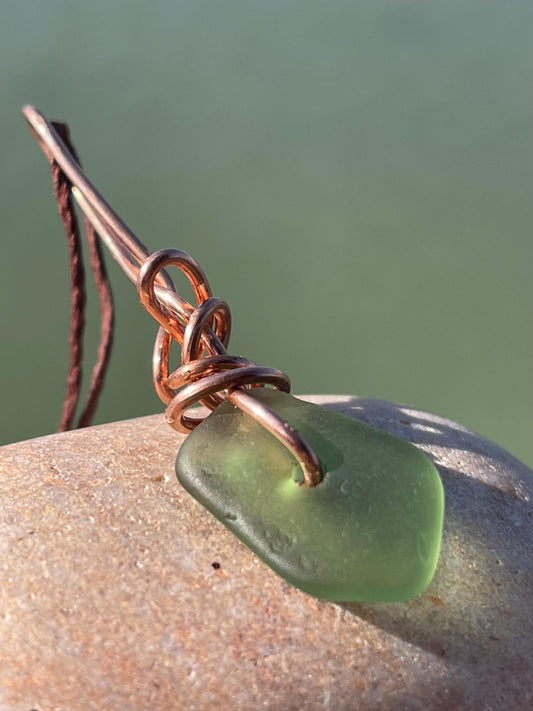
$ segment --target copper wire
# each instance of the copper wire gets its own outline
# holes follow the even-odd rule
[[[155,391],[167,406],[166,417],[170,425],[178,431],[189,432],[204,418],[188,412],[197,402],[212,410],[226,399],[273,434],[293,454],[303,471],[305,485],[314,486],[323,479],[320,461],[305,440],[282,418],[262,402],[252,397],[247,388],[270,386],[286,392],[290,392],[290,380],[286,374],[276,369],[259,366],[244,358],[228,354],[227,349],[231,328],[231,315],[228,303],[213,296],[207,279],[202,269],[190,255],[179,250],[165,249],[151,254],[108,204],[84,174],[78,162],[49,121],[34,106],[25,106],[23,113],[43,152],[57,163],[70,182],[72,194],[86,217],[130,280],[136,284],[140,302],[160,326],[155,342],[153,360],[153,376]],[[195,307],[180,296],[166,270],[170,265],[179,268],[190,281],[196,301]],[[169,360],[172,340],[182,345],[181,364],[174,372],[169,373]]]

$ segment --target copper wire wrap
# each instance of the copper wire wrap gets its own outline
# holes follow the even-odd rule
[[[271,386],[285,392],[290,392],[290,379],[280,370],[259,366],[245,358],[230,355],[227,350],[231,328],[231,316],[228,303],[212,295],[207,278],[198,263],[187,253],[174,249],[164,249],[151,254],[103,198],[82,171],[77,161],[48,120],[34,106],[25,106],[23,113],[39,145],[47,157],[53,157],[70,181],[73,195],[80,208],[129,279],[136,285],[141,304],[159,324],[153,355],[153,382],[158,396],[167,405],[166,418],[171,427],[187,434],[204,419],[189,409],[198,402],[212,410],[226,399],[256,421],[278,439],[293,455],[301,467],[304,475],[304,485],[315,486],[323,477],[321,465],[315,453],[296,430],[270,408],[250,395],[248,388]],[[176,267],[185,274],[192,287],[196,302],[193,306],[180,296],[167,272],[166,267]],[[181,345],[181,364],[174,372],[169,373],[169,357],[173,340]]]

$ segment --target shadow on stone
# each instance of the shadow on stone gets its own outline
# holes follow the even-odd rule
[[[426,592],[414,600],[398,603],[345,603],[338,605],[346,614],[356,616],[447,662],[471,669],[474,677],[480,667],[492,670],[494,683],[501,674],[501,684],[507,688],[528,673],[532,626],[531,602],[533,598],[533,511],[531,506],[533,479],[531,470],[496,445],[458,425],[410,408],[379,401],[353,398],[344,403],[332,402],[322,404],[408,440],[425,451],[437,467],[444,485],[446,506],[443,539],[440,560],[434,579]],[[514,676],[508,674],[508,669],[514,669]]]

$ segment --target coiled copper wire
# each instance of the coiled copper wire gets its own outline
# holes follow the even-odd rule
[[[48,120],[34,106],[25,106],[23,113],[43,152],[56,161],[70,181],[73,195],[85,215],[130,280],[135,283],[141,304],[160,325],[155,342],[153,360],[153,381],[158,396],[167,405],[166,418],[171,427],[182,432],[189,432],[204,419],[188,412],[197,402],[212,410],[226,399],[272,433],[295,457],[303,470],[305,484],[313,486],[322,481],[322,469],[317,456],[297,431],[265,404],[251,397],[247,388],[270,386],[286,392],[290,392],[290,380],[283,371],[257,365],[248,359],[228,354],[227,348],[231,329],[231,314],[227,302],[213,296],[207,278],[198,263],[187,253],[174,249],[164,249],[151,254],[108,204],[85,175],[74,157]],[[166,270],[170,266],[179,268],[190,282],[196,301],[195,307],[180,296]],[[180,366],[169,374],[169,359],[172,340],[182,345]]]

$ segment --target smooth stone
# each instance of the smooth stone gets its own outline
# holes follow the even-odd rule
[[[533,472],[499,447],[445,419],[406,407],[363,399],[326,396],[314,399],[414,442],[432,457],[442,478],[446,497],[444,536],[438,568],[430,586],[418,599],[402,603],[338,604],[320,601],[286,584],[176,483],[174,461],[181,438],[158,415],[5,446],[0,451],[0,703],[1,711],[66,710],[226,709],[423,711],[527,709],[533,707]]]
[[[222,404],[188,436],[177,455],[176,472],[181,484],[274,570],[293,585],[319,598],[340,601],[399,601],[417,597],[431,581],[437,564],[441,541],[444,498],[442,484],[434,465],[420,450],[404,440],[351,418],[272,389],[257,389],[249,394],[276,412],[304,437],[321,461],[324,477],[318,485],[312,487],[300,486],[296,481],[304,478],[296,460],[281,443],[250,417],[229,403]]]

